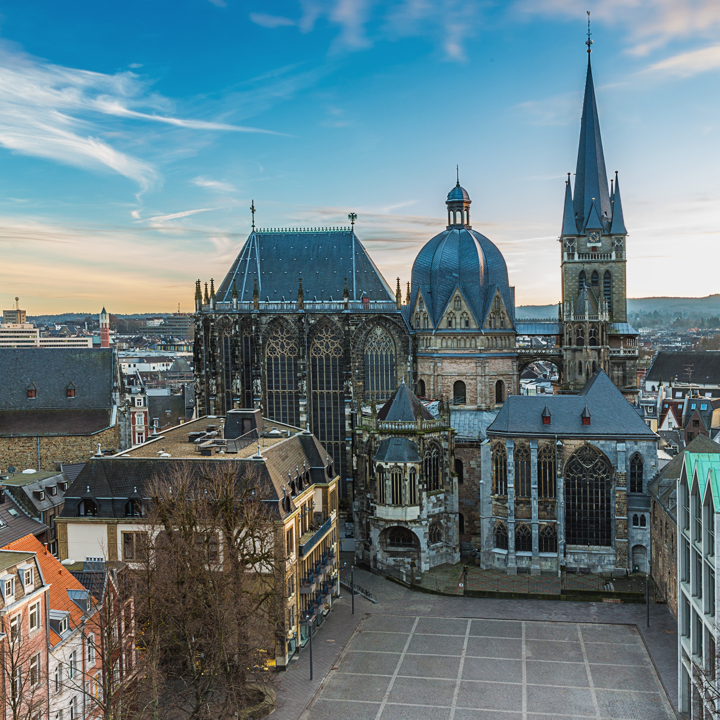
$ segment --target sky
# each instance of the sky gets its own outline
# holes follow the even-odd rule
[[[259,227],[346,226],[348,212],[357,212],[356,232],[391,285],[409,280],[415,254],[445,226],[445,197],[455,182],[456,165],[472,201],[472,225],[496,243],[505,256],[518,305],[558,302],[560,291],[560,229],[565,178],[575,167],[586,65],[587,9],[591,10],[594,74],[608,172],[619,171],[628,231],[628,296],[700,296],[720,292],[717,276],[720,206],[720,4],[715,0],[382,0],[127,0],[117,3],[6,0],[0,7],[0,298],[7,309],[16,295],[29,314],[108,311],[121,313],[192,311],[195,279],[221,281],[250,232],[252,200]]]

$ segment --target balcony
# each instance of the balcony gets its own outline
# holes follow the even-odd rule
[[[299,590],[301,595],[306,595],[314,593],[317,587],[318,579],[317,575],[314,571],[310,571],[305,577],[301,579],[300,584]]]
[[[638,353],[637,348],[610,348],[609,352],[610,356],[631,357],[637,357]]]
[[[330,530],[331,529],[334,515],[331,515],[316,531],[311,530],[307,532],[300,538],[299,549],[299,553],[300,557],[305,557]]]

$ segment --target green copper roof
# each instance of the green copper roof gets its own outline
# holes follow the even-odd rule
[[[697,473],[701,499],[705,494],[706,483],[710,482],[713,501],[715,505],[716,511],[720,510],[720,455],[703,453],[689,453],[685,452],[685,467],[686,471],[685,476],[688,480],[688,487],[692,484],[693,476]]]

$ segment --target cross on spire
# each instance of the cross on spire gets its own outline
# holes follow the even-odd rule
[[[590,11],[587,11],[588,21],[587,40],[585,44],[589,47],[587,51],[589,55],[592,51],[591,46],[593,43],[591,36],[592,35],[590,27]]]
[[[255,229],[255,211],[254,200],[251,200],[251,206],[250,208],[252,216],[252,226],[253,232]]]

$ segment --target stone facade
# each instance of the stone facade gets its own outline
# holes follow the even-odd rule
[[[652,568],[652,575],[659,600],[665,601],[676,620],[678,619],[677,556],[676,548],[677,526],[675,519],[653,497],[651,510]]]
[[[51,471],[57,469],[59,463],[76,463],[85,462],[98,451],[98,444],[104,449],[117,451],[121,449],[121,427],[117,425],[91,435],[22,437],[0,437],[0,467],[5,468],[12,466],[19,470],[26,469],[35,469],[43,471]]]

